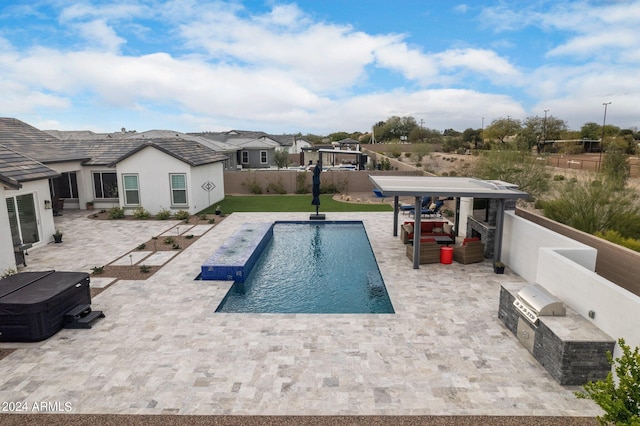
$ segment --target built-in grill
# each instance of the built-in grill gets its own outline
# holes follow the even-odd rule
[[[540,285],[536,283],[531,283],[518,292],[513,304],[522,315],[526,319],[532,324],[537,325],[539,316],[566,316],[566,309],[563,302]]]
[[[540,316],[566,316],[566,309],[562,301],[550,293],[543,287],[536,283],[528,285],[519,291],[516,296],[513,305],[520,314],[517,323],[517,338],[527,349],[530,353],[534,354],[534,342],[538,325],[538,320]]]

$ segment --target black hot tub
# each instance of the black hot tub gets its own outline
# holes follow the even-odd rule
[[[72,272],[43,271],[45,272],[25,272],[13,275],[0,280],[0,341],[24,342],[41,341],[53,335],[65,326],[65,315],[79,307],[85,307],[90,311],[91,298],[89,285],[90,279],[88,273]]]

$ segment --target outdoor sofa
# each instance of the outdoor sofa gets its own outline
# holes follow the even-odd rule
[[[452,225],[446,221],[421,221],[421,230],[420,235],[423,243],[425,238],[437,236],[448,236],[453,240],[454,238]],[[407,244],[414,240],[414,221],[405,221],[401,227],[400,234],[400,238],[404,244]]]

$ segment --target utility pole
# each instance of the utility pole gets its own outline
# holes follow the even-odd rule
[[[613,102],[609,101],[602,104],[604,107],[604,116],[603,120],[602,133],[600,145],[599,159],[598,166],[598,170],[602,169],[601,168],[602,156],[602,152],[604,148],[604,144],[605,130],[606,120],[607,106],[611,104]]]

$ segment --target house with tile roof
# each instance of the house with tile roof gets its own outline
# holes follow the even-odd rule
[[[267,168],[276,167],[274,156],[276,150],[284,150],[291,155],[298,155],[305,149],[312,145],[300,136],[287,134],[279,135],[273,135],[258,131],[231,130],[226,132],[213,132],[189,133],[189,135],[196,135],[218,143],[224,143],[234,146],[238,148],[236,161],[240,168]]]
[[[141,206],[154,215],[164,208],[173,212],[181,210],[194,214],[224,198],[224,169],[236,155],[238,148],[223,144],[213,144],[205,139],[170,131],[132,132],[123,131],[112,134],[96,134],[92,132],[45,132],[14,118],[0,118],[0,184],[8,206],[12,204],[18,215],[17,224],[23,224],[22,218],[41,220],[45,217],[49,218],[38,227],[21,227],[18,235],[22,242],[33,240],[34,246],[50,242],[53,231],[53,211],[58,211],[60,206],[85,209],[88,202],[98,209],[122,207],[128,215]],[[0,207],[0,220],[6,215],[10,221],[14,210],[5,210],[4,202]],[[5,240],[4,235],[13,235],[3,232],[0,243],[8,247],[13,241]],[[36,213],[20,212],[21,208],[27,208],[33,204]],[[50,208],[49,212],[40,211],[46,206]]]

